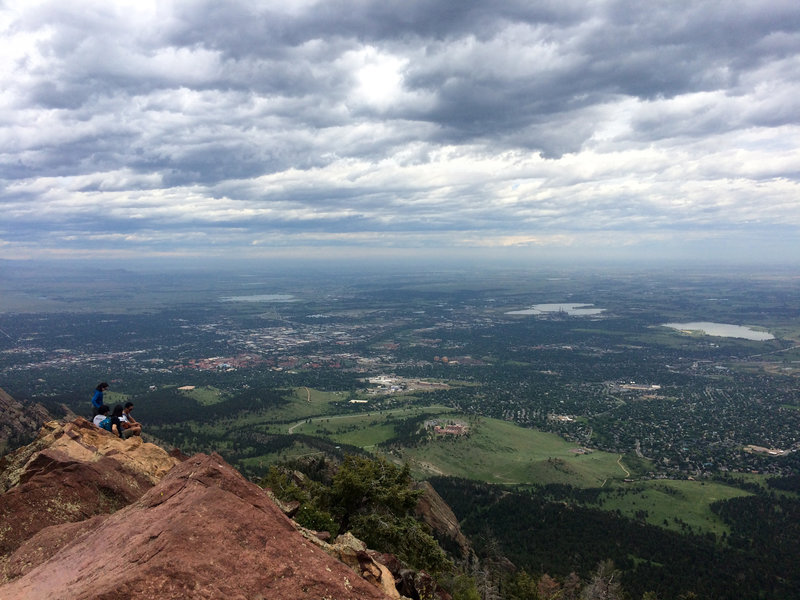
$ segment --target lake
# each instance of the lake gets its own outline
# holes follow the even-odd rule
[[[504,314],[515,315],[537,315],[556,312],[562,312],[572,316],[587,316],[596,315],[601,313],[606,309],[598,308],[590,308],[594,304],[576,303],[554,303],[550,304],[537,304],[528,309],[508,312]]]
[[[740,338],[757,341],[763,341],[775,339],[773,335],[767,332],[754,329],[749,326],[742,326],[730,324],[707,322],[687,322],[685,323],[666,323],[662,326],[684,331],[700,331],[710,336]]]
[[[296,301],[295,296],[288,294],[267,294],[263,295],[250,295],[238,296],[222,297],[220,301],[227,302],[292,302]]]

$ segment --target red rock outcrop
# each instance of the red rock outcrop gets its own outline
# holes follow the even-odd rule
[[[96,427],[84,419],[79,418],[69,423],[49,422],[42,429],[38,438],[31,444],[3,458],[4,467],[0,476],[0,491],[6,491],[0,498],[0,556],[8,554],[39,530],[52,525],[83,520],[95,515],[114,512],[136,500],[163,477],[178,461],[156,445],[143,443],[140,437],[124,440]]]
[[[448,547],[452,545],[456,546],[462,557],[468,556],[471,551],[470,545],[466,537],[461,530],[458,520],[450,507],[427,481],[418,483],[418,487],[424,491],[419,500],[415,510],[418,518],[427,524],[434,532],[437,539],[449,541]]]
[[[205,598],[290,600],[313,599],[360,600],[387,599],[386,593],[303,537],[293,522],[283,514],[262,489],[246,480],[218,455],[196,455],[182,462],[165,454],[174,466],[162,477],[160,471],[166,464],[147,458],[147,450],[137,453],[133,446],[149,446],[138,441],[122,441],[77,420],[63,427],[52,426],[37,441],[40,447],[27,456],[17,456],[4,480],[19,482],[1,497],[27,495],[38,502],[39,528],[29,539],[18,540],[16,550],[0,558],[0,599],[151,599]],[[142,492],[133,502],[111,514],[92,514],[91,502],[76,492],[67,518],[50,520],[46,507],[55,493],[44,488],[101,488],[116,476],[123,478],[112,462],[123,464],[129,479],[113,488],[119,502],[136,493],[136,484]],[[22,501],[7,502],[2,522],[13,530],[14,515],[23,511]],[[108,511],[116,508],[113,502],[107,503]]]
[[[40,453],[46,451],[63,455],[77,463],[89,465],[107,458],[114,460],[120,468],[144,478],[152,484],[157,483],[179,460],[154,444],[146,443],[138,436],[125,440],[95,426],[85,419],[79,417],[65,424],[54,420],[44,424],[38,436],[32,443],[17,450],[3,458],[0,467],[0,492],[5,492],[13,487],[30,480],[38,473],[37,460]]]
[[[330,544],[318,537],[317,532],[301,529],[301,533],[310,541],[321,548],[328,554],[334,557],[348,566],[366,580],[383,590],[387,597],[396,600],[404,598],[398,591],[394,574],[383,564],[371,556],[365,544],[356,538],[349,532],[337,537],[334,543]],[[413,594],[409,597],[420,597]]]

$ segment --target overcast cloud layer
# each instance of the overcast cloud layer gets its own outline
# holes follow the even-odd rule
[[[796,1],[508,1],[495,3],[464,0],[390,1],[56,1],[13,0],[0,3],[0,257],[252,256],[375,253],[514,249],[542,254],[687,255],[800,259],[800,4]]]

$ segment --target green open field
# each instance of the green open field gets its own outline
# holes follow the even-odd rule
[[[416,448],[407,448],[402,451],[403,460],[408,460],[417,476],[446,475],[502,484],[564,483],[580,487],[599,487],[628,477],[625,470],[618,462],[620,456],[595,450],[588,454],[576,454],[577,445],[566,441],[557,435],[520,427],[512,423],[495,419],[481,418],[472,422],[470,435],[460,438],[443,436]]]
[[[417,448],[404,449],[401,456],[411,464],[413,472],[419,477],[438,475],[453,476],[500,484],[537,484],[560,483],[581,487],[602,487],[609,490],[596,506],[605,510],[619,510],[628,517],[637,518],[637,512],[646,511],[645,520],[651,524],[681,531],[681,521],[695,530],[720,535],[728,531],[727,527],[710,509],[710,503],[750,494],[741,489],[720,483],[685,480],[647,480],[630,483],[623,481],[631,475],[631,465],[618,455],[597,451],[583,455],[572,452],[577,446],[554,434],[523,428],[505,421],[483,418],[476,420],[470,436],[462,438],[440,438]]]
[[[619,510],[628,517],[635,518],[638,511],[646,511],[647,515],[644,520],[651,524],[681,531],[681,526],[675,519],[679,519],[694,529],[713,532],[716,536],[729,531],[728,527],[711,511],[710,504],[718,500],[725,500],[752,494],[737,488],[718,483],[686,480],[653,480],[637,482],[628,489],[621,488],[614,493],[602,497],[598,506],[605,510]]]
[[[181,393],[194,399],[198,404],[206,406],[216,404],[224,400],[225,397],[222,391],[212,386],[204,386],[189,390],[182,390]]]
[[[129,399],[129,395],[124,393],[108,390],[104,394],[104,403],[112,408],[117,404],[123,404]],[[89,403],[87,400],[87,406]]]
[[[302,421],[289,426],[289,433],[302,433],[326,438],[339,443],[365,448],[371,447],[381,442],[391,439],[395,434],[393,423],[399,420],[424,414],[432,416],[436,416],[448,413],[452,410],[446,407],[433,405],[426,407],[409,407],[349,415],[336,415],[312,418],[306,422]]]
[[[506,421],[453,414],[449,408],[437,405],[423,407],[411,404],[388,410],[375,410],[345,414],[340,412],[348,392],[328,392],[302,387],[287,391],[288,403],[267,410],[242,414],[236,419],[189,425],[192,430],[211,432],[223,441],[231,429],[250,427],[266,433],[285,434],[303,434],[327,439],[336,444],[359,447],[380,454],[375,445],[395,437],[394,425],[404,419],[421,415],[433,417],[442,415],[470,424],[470,435],[462,437],[439,436],[417,446],[393,449],[390,459],[409,463],[415,476],[421,479],[435,475],[454,476],[503,485],[567,484],[582,488],[602,488],[608,492],[603,494],[595,506],[677,531],[688,525],[692,530],[720,535],[728,529],[709,509],[712,502],[749,494],[741,489],[719,483],[681,480],[649,480],[625,482],[626,477],[636,479],[637,471],[649,470],[648,461],[627,459],[616,454],[593,450],[585,454],[578,453],[579,447],[555,434],[522,427]],[[242,459],[242,466],[258,471],[272,463],[321,452],[299,441],[277,452]],[[206,405],[220,400],[222,393],[214,388],[205,387],[185,392]]]
[[[767,328],[776,338],[793,341],[799,343],[800,343],[800,327],[798,327],[796,323],[776,322],[778,323],[771,323]]]
[[[298,441],[293,444],[289,447],[277,452],[265,454],[260,456],[244,458],[240,462],[242,466],[252,469],[258,472],[264,472],[265,468],[273,464],[280,462],[307,456],[321,455],[325,453],[309,446]]]
[[[290,402],[280,407],[268,410],[262,413],[263,420],[285,421],[296,420],[323,414],[330,414],[332,409],[331,404],[344,402],[348,393],[339,391],[329,392],[303,387],[299,387],[289,392],[286,397]]]

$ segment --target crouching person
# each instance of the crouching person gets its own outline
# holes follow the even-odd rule
[[[134,435],[141,436],[142,427],[140,423],[133,417],[132,413],[134,406],[132,402],[126,402],[122,410],[123,414],[121,415],[120,420],[123,432],[123,437],[126,439]]]
[[[98,409],[99,413],[95,418],[94,421],[97,426],[116,435],[124,439],[123,430],[120,418],[123,414],[123,408],[121,404],[117,404],[109,416],[109,407],[104,405]]]
[[[104,404],[103,404],[96,409],[98,414],[94,416],[93,421],[94,425],[101,427],[105,429],[101,424],[108,416],[110,411],[110,407]]]

